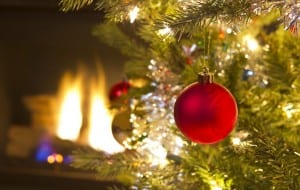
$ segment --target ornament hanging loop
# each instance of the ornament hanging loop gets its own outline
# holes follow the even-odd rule
[[[206,66],[203,70],[203,72],[198,73],[198,82],[202,84],[208,84],[213,83],[214,79],[214,77],[213,73],[210,73],[208,68]]]

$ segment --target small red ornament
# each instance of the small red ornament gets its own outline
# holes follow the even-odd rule
[[[174,113],[175,121],[178,127],[186,137],[195,142],[203,144],[210,144],[219,142],[226,137],[232,131],[237,120],[237,116],[238,114],[236,101],[230,92],[222,86],[213,82],[213,76],[206,71],[199,75],[199,81],[190,85],[182,91],[175,102]]]
[[[120,82],[119,82],[112,86],[111,90],[110,88],[109,97],[110,101],[114,101],[121,97],[122,95],[126,95],[127,94],[130,87],[130,83],[126,81],[122,81]]]

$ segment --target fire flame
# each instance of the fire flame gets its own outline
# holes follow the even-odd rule
[[[101,69],[98,81],[93,81],[91,85],[91,102],[89,122],[89,143],[94,149],[103,151],[109,154],[117,153],[124,151],[124,147],[117,142],[113,136],[112,131],[112,123],[114,115],[108,108],[108,100],[105,92],[105,83],[104,74]]]
[[[80,131],[82,124],[81,100],[82,98],[80,92],[81,92],[81,88],[80,79],[74,80],[72,76],[68,73],[63,77],[60,89],[60,107],[58,119],[58,123],[57,134],[59,138],[67,140],[75,141],[79,138]]]
[[[89,91],[90,93],[90,97],[84,97],[88,98],[89,104],[88,108],[89,108],[87,119],[88,126],[88,134],[86,135],[87,139],[83,140],[83,141],[87,143],[93,148],[97,150],[103,151],[109,154],[112,154],[124,151],[124,147],[116,141],[112,133],[112,123],[114,115],[108,108],[108,100],[105,85],[105,81],[103,69],[98,72],[100,77],[96,81],[94,77],[90,82],[91,84]],[[80,132],[83,124],[83,115],[82,110],[87,110],[82,108],[82,81],[80,77],[76,77],[75,81],[70,75],[66,75],[63,79],[62,84],[62,91],[63,96],[61,103],[58,121],[58,125],[57,134],[59,138],[74,141],[78,141],[79,135],[82,141],[82,133],[80,136]]]

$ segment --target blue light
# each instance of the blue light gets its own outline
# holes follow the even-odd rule
[[[242,79],[244,80],[248,80],[250,76],[251,77],[254,76],[254,72],[252,70],[248,69],[244,69]]]
[[[65,156],[64,159],[63,163],[66,164],[71,164],[73,161],[73,157],[69,155],[67,156]]]
[[[251,70],[246,70],[246,74],[249,76],[253,76],[254,74],[255,73]]]
[[[47,138],[43,138],[40,142],[40,143],[36,150],[35,155],[35,160],[39,162],[47,162],[47,159],[49,155],[53,154],[54,151],[50,140]]]

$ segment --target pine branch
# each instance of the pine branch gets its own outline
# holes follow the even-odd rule
[[[100,162],[105,158],[104,154],[95,151],[91,149],[81,149],[74,151],[72,157],[74,160],[74,162],[70,165],[76,168],[81,168],[87,170],[95,170]]]
[[[262,0],[264,1],[252,0],[231,0],[227,1],[221,0],[210,0],[204,1],[202,0],[192,1],[193,2],[188,1],[184,2],[178,10],[173,14],[163,18],[162,21],[163,25],[166,25],[172,29],[176,33],[184,33],[186,32],[191,33],[204,27],[213,22],[221,21],[227,23],[235,23],[237,20],[240,24],[241,21],[246,21],[250,18],[259,14],[263,13],[265,14],[269,12],[273,9],[278,7],[282,7],[285,1],[275,0],[270,1]]]
[[[79,168],[87,170],[92,170],[96,171],[102,178],[118,180],[123,182],[125,184],[132,183],[134,173],[138,170],[138,164],[140,159],[137,153],[133,152],[128,152],[112,155],[108,155],[102,152],[98,152],[91,149],[82,149],[80,150],[74,151],[72,155],[74,160],[72,164],[73,168]],[[127,176],[125,178],[122,176]]]
[[[63,11],[78,10],[84,7],[85,6],[91,5],[93,2],[93,0],[61,0],[60,3],[59,3],[62,8]]]
[[[147,77],[147,67],[151,59],[170,67],[186,83],[194,81],[200,68],[204,63],[221,75],[217,77],[218,82],[224,84],[230,88],[237,97],[239,108],[239,121],[236,131],[246,130],[249,135],[246,139],[240,139],[247,141],[246,147],[233,147],[230,137],[218,144],[209,146],[189,144],[183,148],[184,156],[177,161],[169,158],[170,164],[164,168],[152,167],[143,156],[133,156],[127,153],[108,156],[102,153],[85,151],[78,152],[74,156],[74,166],[98,171],[100,175],[109,178],[115,178],[133,184],[140,188],[173,190],[178,189],[204,189],[213,188],[213,182],[223,189],[299,189],[300,174],[299,143],[300,93],[299,60],[299,39],[278,35],[277,31],[278,25],[267,29],[257,28],[264,31],[262,36],[257,35],[255,40],[259,40],[260,46],[268,45],[269,49],[255,54],[260,58],[251,60],[252,54],[243,47],[234,34],[231,41],[223,37],[219,37],[220,31],[213,26],[209,32],[195,30],[219,20],[225,22],[245,21],[256,15],[256,11],[263,13],[283,6],[286,1],[224,0],[180,1],[178,11],[174,13],[173,5],[155,6],[151,0],[132,2],[107,0],[98,2],[98,7],[105,10],[107,19],[116,23],[127,19],[131,5],[140,6],[141,13],[133,26],[137,28],[136,31],[139,38],[129,37],[115,25],[103,24],[95,28],[94,35],[109,45],[119,49],[125,55],[129,57],[126,68],[127,73],[135,77]],[[181,41],[174,41],[175,37],[167,38],[159,38],[154,23],[165,13],[171,15],[163,19],[163,24],[172,28],[174,33],[192,33],[187,39],[182,34]],[[256,67],[264,67],[254,71],[260,77],[267,77],[269,83],[261,86],[261,78],[251,81],[242,79],[243,72],[247,64]],[[193,59],[192,65],[186,65],[185,60],[188,56],[183,53],[182,46],[196,44],[198,53],[188,58]],[[74,0],[72,5],[71,0],[65,0],[67,9],[76,9],[87,5],[87,1]],[[143,132],[149,132],[149,125],[154,126],[160,122],[156,117],[140,125],[139,130]],[[290,110],[295,112],[289,119],[281,108],[290,103],[294,106]],[[147,79],[155,81],[157,75],[153,75]],[[144,112],[140,115],[147,117]]]
[[[185,32],[190,30],[196,27],[198,28],[202,27],[206,25],[208,21],[210,22],[216,20],[219,18],[226,19],[224,18],[231,19],[235,19],[242,16],[245,17],[250,17],[252,11],[249,9],[250,3],[242,0],[234,1],[210,0],[205,2],[201,1],[197,1],[194,3],[188,3],[176,12],[176,14],[166,17],[163,21],[171,28],[172,28],[175,33],[179,32]]]
[[[251,147],[252,150],[249,150],[246,154],[249,164],[256,167],[254,172],[257,177],[264,181],[265,185],[267,184],[268,187],[276,187],[276,189],[280,189],[284,188],[289,189],[299,189],[300,161],[300,157],[296,154],[296,150],[285,142],[278,133],[274,133],[274,132],[265,127],[265,123],[263,118],[259,120],[257,116],[255,120],[246,120],[245,123],[241,123],[241,125],[247,126],[248,130],[251,134],[251,144],[256,145]]]
[[[145,48],[137,43],[133,38],[131,38],[124,33],[119,29],[117,25],[113,24],[105,23],[107,24],[101,24],[97,26],[93,29],[93,35],[97,37],[100,41],[105,43],[110,46],[120,50],[121,53],[129,57],[141,59],[145,57],[145,56],[148,57]]]
[[[295,52],[299,52],[300,48],[299,42],[300,42],[299,38],[296,38],[292,35],[284,31],[280,30],[273,35],[265,36],[262,40],[266,43],[270,44],[270,48],[266,54],[266,57],[264,61],[265,67],[265,75],[270,78],[271,85],[276,87],[282,94],[286,94],[291,93],[292,87],[295,83],[295,81],[299,81],[300,78],[298,74],[300,70],[298,66],[299,66],[299,55]],[[282,52],[286,52],[283,55]]]
[[[123,187],[111,186],[113,187],[109,187],[108,190],[129,190],[127,188]]]

